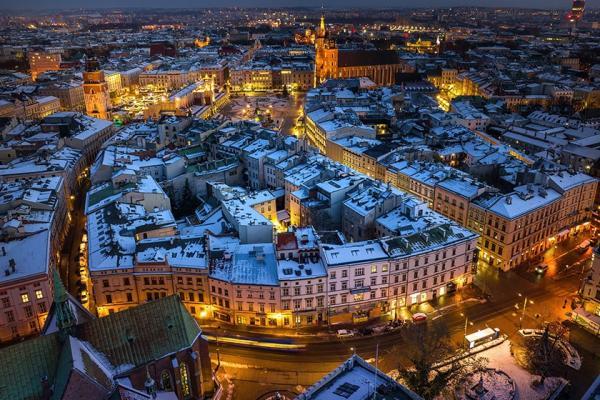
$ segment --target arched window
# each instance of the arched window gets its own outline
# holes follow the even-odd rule
[[[182,363],[180,366],[181,383],[182,391],[183,396],[186,398],[190,396],[190,383],[189,370],[186,364]]]
[[[171,376],[170,372],[167,370],[163,370],[160,377],[160,381],[161,387],[163,391],[173,391],[173,388]]]

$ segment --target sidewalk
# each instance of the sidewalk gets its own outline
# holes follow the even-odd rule
[[[370,330],[387,325],[392,320],[388,314],[361,324],[337,324],[329,326],[325,324],[318,326],[291,328],[270,328],[258,326],[237,326],[218,321],[199,322],[205,334],[217,337],[222,336],[252,339],[274,339],[297,343],[316,343],[338,339],[336,333],[338,329],[357,330]],[[472,284],[450,296],[446,295],[430,302],[426,302],[403,308],[400,313],[408,319],[416,312],[425,313],[433,320],[440,317],[450,310],[462,304],[473,302],[486,302],[481,297],[481,290]],[[368,337],[374,337],[377,333],[371,333]],[[386,330],[378,334],[386,333]]]

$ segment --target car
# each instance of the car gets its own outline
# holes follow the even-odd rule
[[[345,338],[352,337],[354,336],[354,332],[352,330],[340,329],[341,330],[337,330],[337,337],[340,338]]]
[[[82,240],[80,240],[84,243],[86,243],[88,240],[87,234],[85,232],[82,236]]]
[[[424,313],[416,313],[412,315],[412,319],[413,323],[418,324],[425,323],[427,320],[427,315]]]
[[[577,248],[578,250],[579,251],[583,253],[584,252],[587,250],[591,243],[590,240],[584,240],[583,242],[579,244]]]
[[[82,303],[87,303],[89,299],[88,300],[88,295],[87,291],[85,291],[80,294],[80,299]]]
[[[84,267],[80,267],[79,270],[79,274],[82,275],[86,274],[87,272],[86,268]]]
[[[546,273],[548,269],[548,265],[546,264],[541,264],[535,267],[535,272],[539,274],[544,274]]]

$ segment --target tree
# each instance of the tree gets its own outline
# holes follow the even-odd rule
[[[184,185],[181,198],[179,202],[177,207],[176,212],[178,218],[192,214],[199,203],[198,199],[196,197],[193,193],[188,179],[186,179]]]
[[[407,386],[426,400],[433,399],[451,388],[451,384],[459,381],[472,372],[484,369],[487,363],[487,359],[468,355],[464,357],[456,357],[460,352],[460,345],[451,342],[447,327],[440,322],[436,321],[428,324],[418,325],[413,325],[402,332],[402,355],[407,358],[408,365],[399,367],[399,375]]]
[[[568,329],[558,321],[546,324],[541,336],[527,338],[525,342],[525,362],[527,369],[541,377],[540,383],[543,384],[547,377],[561,375],[564,370],[565,356],[562,350],[558,345],[562,340],[566,340]]]

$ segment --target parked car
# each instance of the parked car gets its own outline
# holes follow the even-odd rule
[[[341,330],[337,330],[337,337],[340,338],[347,338],[352,337],[355,335],[353,331],[352,330],[340,329]]]
[[[89,299],[88,300],[88,295],[87,291],[84,291],[80,293],[80,299],[82,303],[87,303]]]
[[[584,240],[582,243],[581,242],[577,248],[579,250],[577,251],[584,252],[587,250],[591,243],[590,240]]]
[[[427,315],[424,313],[416,313],[412,315],[412,319],[415,324],[419,324],[424,323],[427,321]]]
[[[541,264],[535,267],[535,272],[539,274],[544,274],[546,273],[548,269],[548,265],[546,264]]]

